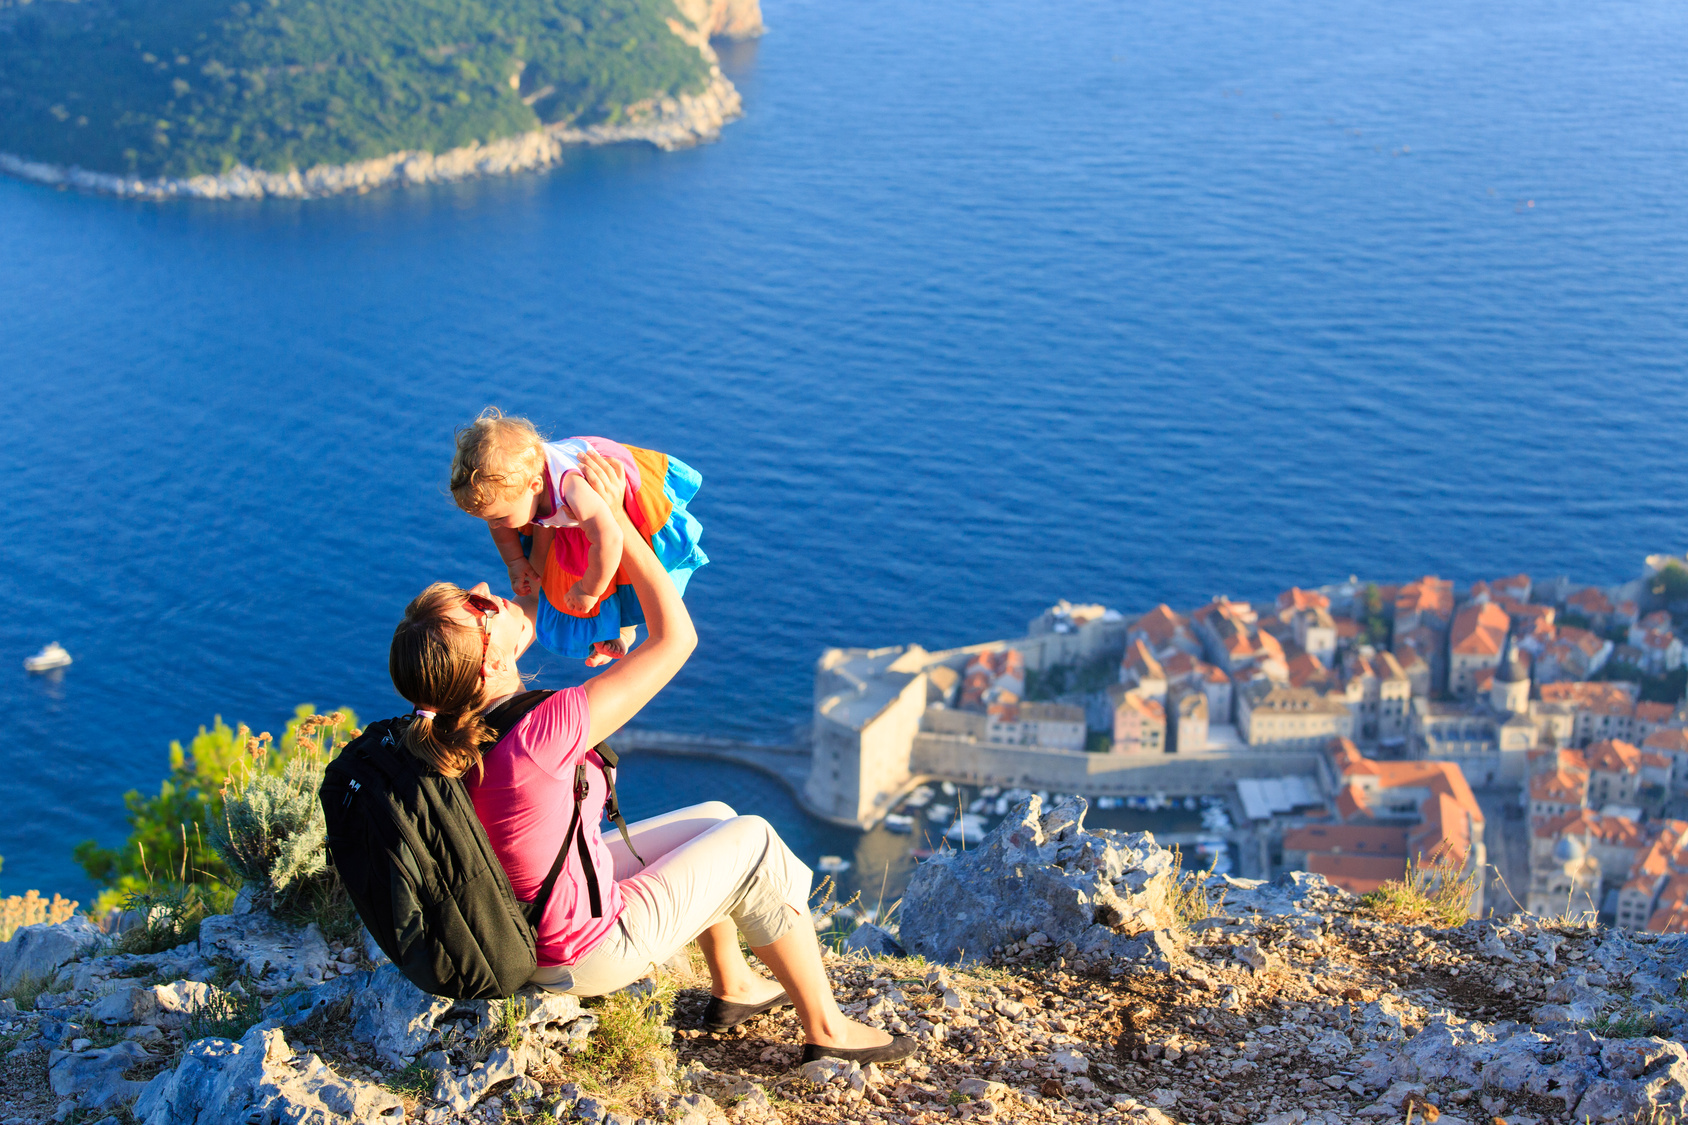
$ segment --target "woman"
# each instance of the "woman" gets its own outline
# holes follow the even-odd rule
[[[696,646],[696,634],[678,592],[620,504],[613,503],[624,537],[623,566],[646,618],[648,640],[587,684],[555,693],[527,713],[491,748],[487,715],[525,689],[516,662],[534,639],[536,604],[532,596],[514,601],[493,596],[484,582],[466,591],[444,583],[431,586],[410,604],[393,638],[389,665],[395,687],[417,710],[406,736],[408,749],[446,774],[464,777],[479,816],[519,899],[534,900],[579,816],[579,845],[569,849],[538,929],[539,966],[531,981],[553,991],[602,996],[640,979],[695,938],[712,976],[705,1027],[723,1031],[761,1013],[794,1005],[806,1039],[804,1060],[829,1057],[886,1063],[909,1057],[915,1042],[847,1019],[840,1012],[826,978],[807,906],[812,875],[761,817],[739,816],[719,801],[693,806],[629,826],[632,846],[648,865],[643,867],[620,839],[606,844],[598,833],[608,791],[602,759],[591,749],[614,734],[669,682]],[[606,499],[622,497],[625,484],[620,465],[595,453],[581,458],[586,480]],[[740,933],[778,982],[753,972],[740,951]]]

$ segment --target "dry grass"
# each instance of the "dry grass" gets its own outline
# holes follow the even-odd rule
[[[1381,921],[1405,925],[1430,925],[1440,929],[1460,926],[1471,918],[1470,904],[1476,889],[1478,876],[1474,873],[1465,873],[1457,866],[1432,861],[1428,865],[1409,859],[1405,879],[1387,881],[1377,890],[1362,897],[1361,906]]]
[[[0,900],[0,943],[8,941],[18,929],[24,926],[46,923],[60,923],[68,921],[74,916],[78,903],[54,894],[50,900],[43,898],[36,890],[28,890],[22,895],[13,895]]]
[[[1195,923],[1213,916],[1216,902],[1206,887],[1207,880],[1212,874],[1212,868],[1205,872],[1183,871],[1183,858],[1181,850],[1175,845],[1173,849],[1174,862],[1168,899],[1175,924],[1181,929],[1186,929]],[[1214,867],[1218,859],[1215,855]]]
[[[671,1078],[677,1067],[671,1022],[678,986],[668,974],[660,974],[649,992],[636,987],[585,1002],[585,1009],[600,1020],[584,1052],[566,1057],[561,1080],[578,1083],[584,1091],[613,1105],[634,1106],[664,1080]]]

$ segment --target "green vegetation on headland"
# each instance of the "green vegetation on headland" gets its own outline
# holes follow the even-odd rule
[[[271,172],[358,161],[406,150],[437,152],[526,133],[547,124],[616,122],[639,101],[703,90],[710,66],[699,51],[672,32],[668,20],[683,21],[671,0],[46,0],[12,6],[0,0],[0,150],[39,161],[144,177],[218,174],[239,164]]]

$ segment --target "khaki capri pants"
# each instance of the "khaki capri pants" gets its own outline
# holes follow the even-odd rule
[[[556,992],[595,997],[616,991],[650,974],[704,930],[729,918],[753,949],[763,947],[783,937],[797,923],[807,924],[812,872],[796,858],[767,821],[758,816],[740,816],[727,804],[712,800],[628,825],[633,844],[649,865],[642,868],[619,836],[606,840],[625,907],[614,928],[574,966],[539,967],[529,982]]]

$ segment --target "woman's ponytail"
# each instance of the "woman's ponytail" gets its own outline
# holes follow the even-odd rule
[[[480,662],[480,645],[472,630],[449,618],[448,611],[463,604],[464,591],[450,583],[435,583],[411,602],[394,634],[389,657],[389,670],[396,691],[417,708],[417,714],[406,730],[404,740],[407,749],[446,776],[459,777],[481,763],[481,747],[492,735],[479,710],[484,691]]]

